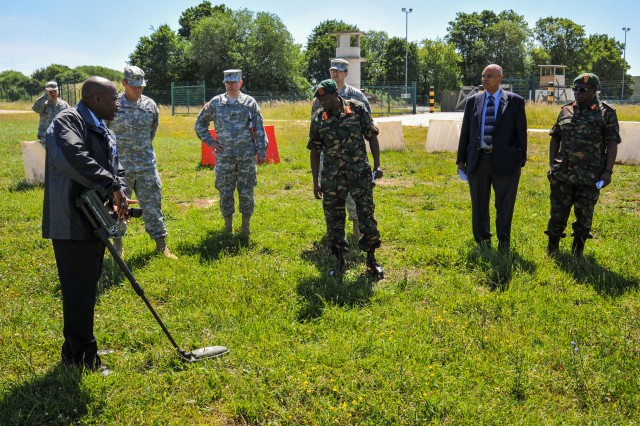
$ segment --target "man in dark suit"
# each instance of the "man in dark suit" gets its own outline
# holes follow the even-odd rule
[[[460,171],[468,176],[472,207],[472,226],[474,238],[481,245],[490,245],[491,239],[489,205],[492,186],[495,194],[496,222],[496,230],[500,250],[509,250],[511,225],[521,170],[526,161],[527,137],[527,125],[523,98],[515,94],[502,90],[502,67],[493,63],[483,70],[482,81],[485,91],[468,98],[465,108],[456,161]]]

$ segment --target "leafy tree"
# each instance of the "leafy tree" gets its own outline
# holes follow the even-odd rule
[[[58,80],[60,75],[63,75],[72,71],[72,69],[66,65],[56,64],[52,64],[44,68],[37,69],[31,74],[31,78],[40,82],[43,88],[46,81]]]
[[[404,38],[392,37],[388,41],[384,55],[384,79],[388,82],[405,82],[405,56],[408,58],[407,63],[407,82],[410,83],[418,80],[418,48],[417,44],[409,41],[407,53],[405,47],[407,46]]]
[[[461,57],[461,71],[463,83],[467,85],[480,83],[482,71],[489,63],[496,63],[501,65],[505,72],[514,75],[522,75],[527,73],[528,59],[528,44],[532,35],[523,16],[519,15],[512,10],[505,10],[498,14],[489,10],[485,10],[479,13],[458,13],[454,21],[449,22],[447,41],[453,43]]]
[[[505,75],[526,75],[527,51],[527,44],[532,35],[532,33],[523,17],[510,10],[501,12],[498,16],[499,20],[494,24],[490,26],[486,29],[486,43],[487,49],[485,57],[485,65],[492,63],[498,64],[503,68]]]
[[[336,47],[336,39],[331,33],[343,31],[359,31],[357,26],[348,24],[337,20],[328,20],[322,22],[313,29],[311,34],[308,36],[306,50],[304,54],[304,76],[313,84],[323,80],[329,78],[328,70],[330,66],[330,59],[335,57]]]
[[[603,95],[614,96],[618,96],[621,92],[621,81],[623,69],[628,69],[628,66],[622,57],[624,44],[604,34],[595,34],[589,36],[584,42],[585,63],[583,67],[579,72],[592,72],[598,75],[601,81],[618,82],[620,84],[608,85],[603,85],[602,89]],[[633,95],[633,90],[631,76],[625,73],[625,97]]]
[[[482,71],[489,62],[486,55],[488,49],[487,44],[487,28],[498,23],[499,18],[493,11],[485,10],[479,13],[475,12],[469,13],[460,12],[456,14],[456,19],[450,22],[447,28],[448,34],[445,40],[454,44],[461,57],[460,67],[463,83],[467,85],[475,84],[479,84]]]
[[[231,68],[242,68],[243,62],[245,35],[248,30],[246,22],[238,13],[229,10],[223,12],[217,11],[211,16],[200,20],[191,33],[191,45],[189,49],[189,55],[196,64],[198,77],[204,81],[222,84],[223,70]]]
[[[213,16],[201,20],[194,28],[192,34],[190,53],[198,65],[199,76],[206,81],[221,84],[224,69],[233,68],[242,69],[246,89],[250,91],[290,91],[299,92],[308,86],[301,76],[300,67],[300,46],[295,44],[292,36],[278,17],[272,13],[260,12],[256,14],[245,9],[235,11],[214,12]]]
[[[68,71],[64,71],[56,76],[56,80],[58,83],[69,82],[81,82],[87,79],[90,75],[76,68]]]
[[[187,43],[170,29],[169,25],[163,24],[149,36],[145,36],[140,39],[134,51],[129,57],[129,64],[137,66],[143,69],[148,80],[148,88],[152,90],[165,90],[169,88],[172,81],[182,81],[194,79],[194,68],[186,53]]]
[[[420,42],[420,46],[418,51],[419,65],[418,93],[423,96],[428,96],[429,87],[434,85],[436,102],[440,102],[442,92],[446,90],[453,90],[459,88],[460,84],[458,69],[459,55],[455,50],[455,46],[438,38],[434,40],[425,39]]]
[[[0,72],[0,98],[11,101],[24,100],[29,99],[32,94],[35,94],[41,91],[43,87],[36,81],[28,77],[19,71],[11,70],[7,70]]]
[[[116,70],[109,68],[101,66],[89,65],[83,65],[75,68],[75,70],[79,71],[88,77],[89,76],[100,76],[109,79],[109,80],[118,82],[122,80],[123,76],[123,70]]]
[[[584,52],[585,32],[583,27],[566,18],[560,18],[547,17],[538,20],[535,25],[534,32],[537,41],[548,55],[551,64],[563,65],[567,65],[567,75],[575,75],[584,63]]]
[[[244,57],[247,80],[247,87],[256,90],[283,91],[292,91],[299,92],[308,86],[301,75],[300,64],[301,47],[295,44],[292,36],[278,17],[272,13],[259,12],[251,24],[250,29],[245,46],[247,53]]]
[[[193,29],[201,19],[212,16],[217,12],[227,12],[229,9],[223,4],[212,6],[210,2],[205,0],[200,4],[196,6],[185,9],[178,20],[180,27],[177,34],[186,39],[190,39]]]
[[[389,39],[388,34],[383,31],[368,31],[362,39],[361,48],[361,55],[367,60],[362,65],[362,80],[372,84],[384,81],[384,55]]]

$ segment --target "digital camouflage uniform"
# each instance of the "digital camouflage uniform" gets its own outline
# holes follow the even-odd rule
[[[363,92],[356,88],[347,84],[345,84],[338,92],[339,96],[346,100],[350,100],[353,99],[362,102],[369,113],[371,112],[370,105],[366,97]],[[350,221],[357,219],[357,212],[355,203],[351,195],[348,195],[346,201],[346,207]],[[312,120],[317,114],[321,108],[320,104],[317,98],[314,98],[312,105]],[[321,153],[321,166],[323,161],[323,156]]]
[[[599,191],[596,187],[596,183],[604,171],[607,157],[606,148],[609,142],[620,143],[619,125],[615,109],[607,104],[599,102],[596,97],[590,106],[582,109],[574,102],[564,105],[549,135],[560,140],[560,148],[551,168],[550,189],[551,211],[546,234],[553,237],[563,237],[572,206],[577,220],[572,225],[574,235],[583,239],[591,238],[591,230],[594,207],[599,197]]]
[[[224,217],[230,217],[235,213],[234,192],[237,186],[239,202],[239,210],[241,214],[251,216],[254,210],[254,188],[257,183],[256,153],[265,158],[268,143],[259,107],[254,98],[243,93],[235,100],[225,93],[216,96],[206,103],[200,112],[195,124],[195,130],[200,139],[211,147],[215,142],[208,130],[209,123],[213,121],[215,126],[217,142],[224,145],[224,151],[216,154],[215,179],[215,186],[220,193],[220,209]]]
[[[362,251],[367,251],[378,248],[381,243],[374,214],[375,206],[373,196],[372,171],[367,156],[365,141],[378,134],[378,129],[374,126],[371,116],[367,111],[364,104],[358,101],[341,99],[343,110],[337,117],[321,109],[311,122],[309,141],[306,148],[320,150],[324,155],[320,180],[323,197],[323,205],[330,247],[333,254],[339,256],[348,249],[348,245],[345,239],[345,202],[347,194],[351,194],[356,204],[357,216],[362,234],[358,244]]]
[[[45,93],[38,98],[32,106],[32,110],[39,114],[40,117],[37,136],[43,146],[46,146],[46,131],[53,120],[58,113],[63,110],[69,108],[68,103],[59,98],[55,104],[49,102],[47,94]]]
[[[150,98],[142,94],[138,102],[129,102],[123,92],[118,98],[120,106],[113,121],[108,123],[109,128],[116,133],[118,156],[125,170],[125,177],[129,190],[135,193],[141,207],[145,230],[154,240],[167,235],[162,212],[162,184],[157,170],[155,153],[152,145],[159,123],[159,113],[156,103]],[[126,223],[122,222],[117,237],[122,237],[126,231]]]

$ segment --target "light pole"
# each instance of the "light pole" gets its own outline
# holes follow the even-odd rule
[[[622,83],[621,96],[621,100],[625,99],[624,98],[624,86],[625,76],[626,68],[625,70],[626,59],[626,55],[627,33],[632,28],[624,27],[621,29],[624,31],[625,35],[623,51],[623,62],[622,66],[623,70],[622,75]]]
[[[408,93],[408,14],[412,12],[413,8],[402,8],[402,11],[405,13],[406,17],[406,22],[405,43],[405,93]]]

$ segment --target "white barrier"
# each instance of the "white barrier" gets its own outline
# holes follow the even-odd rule
[[[401,121],[390,121],[388,122],[376,122],[375,124],[379,131],[378,139],[380,151],[395,150],[405,150],[405,144]],[[366,144],[368,153],[370,152],[368,143]]]
[[[446,151],[456,152],[458,148],[459,137],[462,124],[462,120],[438,120],[430,119],[425,148],[427,152]]]
[[[25,182],[31,184],[44,184],[45,164],[46,151],[39,141],[22,141],[22,149],[25,177]]]
[[[616,160],[617,163],[628,164],[640,164],[640,122],[620,121],[620,133],[622,142],[618,146],[618,150]]]

